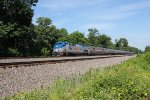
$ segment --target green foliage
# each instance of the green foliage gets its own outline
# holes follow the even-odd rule
[[[39,0],[1,0],[0,3],[1,6],[0,7],[1,16],[0,17],[0,56],[27,56],[31,53],[29,52],[31,49],[32,39],[34,38],[33,35],[33,27],[31,23],[33,15],[32,5],[33,6],[35,6],[38,1]],[[11,55],[11,54],[8,48],[16,48],[17,51],[21,53],[19,55],[17,54]]]
[[[115,43],[115,49],[124,50],[132,52],[136,53],[134,54],[142,53],[142,51],[137,48],[133,47],[128,45],[128,40],[124,38],[120,38],[118,41],[116,38]]]
[[[133,58],[120,64],[109,67],[102,70],[98,69],[94,70],[90,70],[90,71],[82,75],[76,76],[74,78],[65,80],[61,80],[61,79],[55,82],[52,87],[43,88],[27,93],[21,93],[17,94],[12,97],[7,97],[7,100],[13,99],[18,100],[22,99],[27,100],[31,100],[29,99],[35,100],[39,99],[62,100],[81,100],[79,99],[86,100],[90,100],[88,99],[97,100],[101,99],[104,100],[113,100],[111,99],[118,100],[143,100],[148,96],[150,95],[150,72],[149,74],[150,68],[150,52],[147,53],[143,55],[139,55],[135,58]]]
[[[111,38],[104,34],[103,35],[99,35],[97,39],[98,43],[99,46],[100,44],[100,47],[107,48],[110,46],[111,42]]]
[[[145,53],[149,51],[150,51],[150,46],[146,46],[144,51]]]
[[[0,28],[0,47],[1,47],[0,49],[1,53],[0,51],[0,56],[12,56],[7,54],[10,54],[7,51],[8,48],[17,48],[19,52],[23,53],[22,54],[22,55],[27,56],[27,53],[29,49],[30,45],[30,44],[32,40],[31,37],[32,39],[33,34],[31,29],[33,28],[31,27],[29,28],[25,26],[20,27],[19,28],[17,24],[13,24],[9,23],[5,25],[1,25]]]
[[[150,63],[150,50],[146,52],[145,56],[145,60],[149,63]]]
[[[128,47],[128,40],[124,38],[120,38],[118,41],[116,38],[115,43],[116,41],[116,47],[117,49],[121,49],[126,50]]]
[[[15,57],[15,56],[19,56],[20,54],[17,49],[9,48],[8,49],[8,55]]]
[[[136,54],[141,53],[139,54],[144,53],[142,51],[137,48],[129,46],[128,46],[127,50],[135,53]]]
[[[88,42],[87,38],[85,38],[84,34],[80,33],[82,32],[76,31],[72,33],[59,39],[61,41],[69,42],[75,44],[88,44]]]
[[[50,18],[44,17],[41,17],[37,18],[37,19],[36,23],[40,26],[46,27],[52,24],[52,20]]]
[[[59,32],[60,38],[65,37],[68,35],[67,29],[63,28],[59,29]]]
[[[44,51],[41,49],[46,48],[48,48],[49,52],[50,53],[45,55],[44,53],[44,56],[49,55],[50,57],[52,50],[52,48],[54,44],[58,39],[59,35],[59,31],[53,24],[52,26],[51,19],[44,17],[40,17],[36,19],[38,20],[36,22],[39,24],[36,26],[34,26],[34,31],[35,35],[33,36],[35,36],[34,40],[33,47],[37,49],[36,50],[37,53],[33,55],[39,56],[43,56],[43,51],[41,54],[41,50]]]
[[[112,42],[111,43],[111,38],[105,34],[100,35],[99,31],[98,30],[94,28],[90,28],[89,30],[88,28],[89,33],[88,36],[89,44],[92,46],[96,46],[106,48],[110,47],[108,48],[114,48],[114,46]]]
[[[91,46],[96,46],[97,44],[97,37],[99,34],[98,30],[95,28],[91,28],[87,30],[89,31],[88,37],[89,43]]]
[[[1,20],[3,24],[11,23],[15,23],[20,26],[30,26],[31,24],[33,14],[33,10],[31,8],[33,4],[34,6],[37,2],[37,0],[1,0],[0,3],[1,6],[0,7],[1,7],[0,12],[2,13],[0,17],[0,22]]]
[[[50,55],[50,50],[47,48],[42,48],[41,53],[43,54],[41,55],[45,57]]]

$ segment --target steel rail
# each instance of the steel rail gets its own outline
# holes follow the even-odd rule
[[[100,59],[108,58],[117,57],[121,57],[124,55],[110,55],[108,56],[101,56],[95,57],[81,58],[75,58],[61,59],[55,60],[57,59],[53,60],[48,60],[34,61],[19,62],[10,62],[0,63],[0,68],[8,68],[6,67],[10,68],[15,67],[20,67],[25,66],[23,67],[28,66],[38,65],[45,64],[52,64],[61,63],[75,61],[81,61],[85,60]]]

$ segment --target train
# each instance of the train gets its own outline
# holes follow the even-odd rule
[[[133,52],[121,50],[117,50],[105,48],[99,47],[90,46],[78,44],[74,44],[67,42],[56,42],[54,45],[52,55],[55,56],[64,56],[79,55],[132,55],[133,53]]]

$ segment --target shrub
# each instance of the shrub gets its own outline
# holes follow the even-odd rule
[[[42,48],[41,52],[43,57],[44,55],[45,57],[50,55],[50,51],[46,48]]]
[[[147,63],[150,63],[150,49],[147,53],[146,51],[145,58],[145,60],[149,62]]]
[[[8,48],[8,52],[7,50],[9,56],[11,56],[15,57],[20,55],[19,51],[17,50],[19,49],[12,48]]]

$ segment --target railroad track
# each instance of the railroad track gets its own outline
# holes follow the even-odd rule
[[[31,61],[27,61],[13,62],[3,62],[5,63],[1,62],[0,64],[0,68],[5,68],[20,67],[24,67],[38,65],[46,64],[50,64],[63,63],[68,62],[81,61],[85,60],[100,59],[108,58],[117,57],[121,57],[124,55],[109,55],[105,56],[97,56],[93,57],[95,56],[89,57],[91,56],[87,57],[78,57],[80,58],[76,57],[68,58],[61,59],[57,59],[51,60],[53,59],[47,60],[42,60],[38,61],[40,60],[36,61],[37,60],[33,61],[35,60]]]

